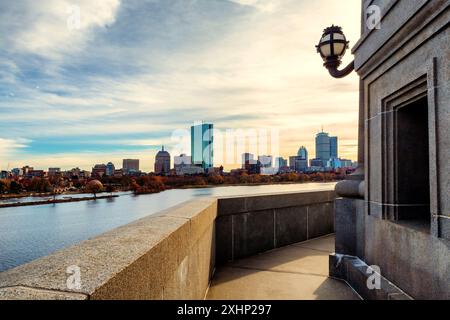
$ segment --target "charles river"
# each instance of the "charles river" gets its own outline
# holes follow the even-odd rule
[[[203,196],[221,197],[284,192],[332,189],[335,183],[309,183],[307,184],[294,184],[224,187],[193,189],[182,189],[170,190],[156,194],[135,196],[128,193],[119,193],[119,197],[110,199],[32,206],[0,208],[0,272],[31,261],[37,258],[47,255],[65,247],[96,236],[110,230],[192,199]],[[30,201],[35,199],[27,198],[19,201]]]

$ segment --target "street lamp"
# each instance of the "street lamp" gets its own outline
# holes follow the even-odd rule
[[[346,76],[351,73],[354,69],[354,63],[353,61],[346,67],[342,70],[337,70],[341,63],[341,60],[349,46],[349,43],[346,39],[341,27],[332,25],[332,26],[325,29],[319,43],[316,47],[318,52],[321,56],[324,61],[324,65],[328,70],[331,75],[336,78],[342,78]]]

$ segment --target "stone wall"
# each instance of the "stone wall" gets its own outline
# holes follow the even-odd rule
[[[269,250],[329,234],[334,232],[334,200],[336,196],[334,191],[323,191],[321,192],[289,193],[219,199],[216,227],[217,240],[216,245],[216,260],[218,264],[249,256]]]
[[[7,271],[0,274],[0,299],[90,299],[94,300],[115,299],[203,299],[214,271],[217,259],[219,263],[265,251],[278,247],[328,234],[334,232],[334,191],[319,191],[321,192],[288,193],[217,199],[211,198],[199,198],[129,224],[32,262]],[[67,280],[75,279],[72,274],[78,267],[80,272],[80,287],[73,287],[74,283]]]
[[[352,50],[355,55],[355,69],[361,80],[362,99],[360,108],[364,114],[365,201],[338,200],[336,213],[337,253],[356,255],[370,265],[378,265],[381,269],[382,275],[412,297],[418,299],[450,299],[450,293],[450,160],[450,27],[450,2],[446,0],[385,0],[382,9],[381,25],[379,29],[365,30],[361,38]],[[379,4],[383,1],[365,0],[364,5]],[[416,108],[422,108],[423,116],[419,117]],[[362,10],[363,21],[367,13]],[[413,176],[420,174],[421,180]]]

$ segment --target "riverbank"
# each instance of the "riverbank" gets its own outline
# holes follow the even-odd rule
[[[45,205],[61,203],[76,202],[86,201],[97,200],[115,198],[119,198],[119,195],[106,195],[108,196],[88,197],[79,198],[57,199],[50,199],[42,201],[19,202],[14,203],[10,203],[0,204],[0,208],[20,207],[25,206]]]

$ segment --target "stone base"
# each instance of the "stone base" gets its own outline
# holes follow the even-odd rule
[[[344,280],[365,300],[413,300],[412,298],[392,283],[382,276],[378,274],[380,280],[380,284],[379,288],[370,289],[367,283],[373,284],[374,271],[363,261],[356,257],[339,254],[331,254],[329,257],[329,273],[330,277],[336,278]]]

